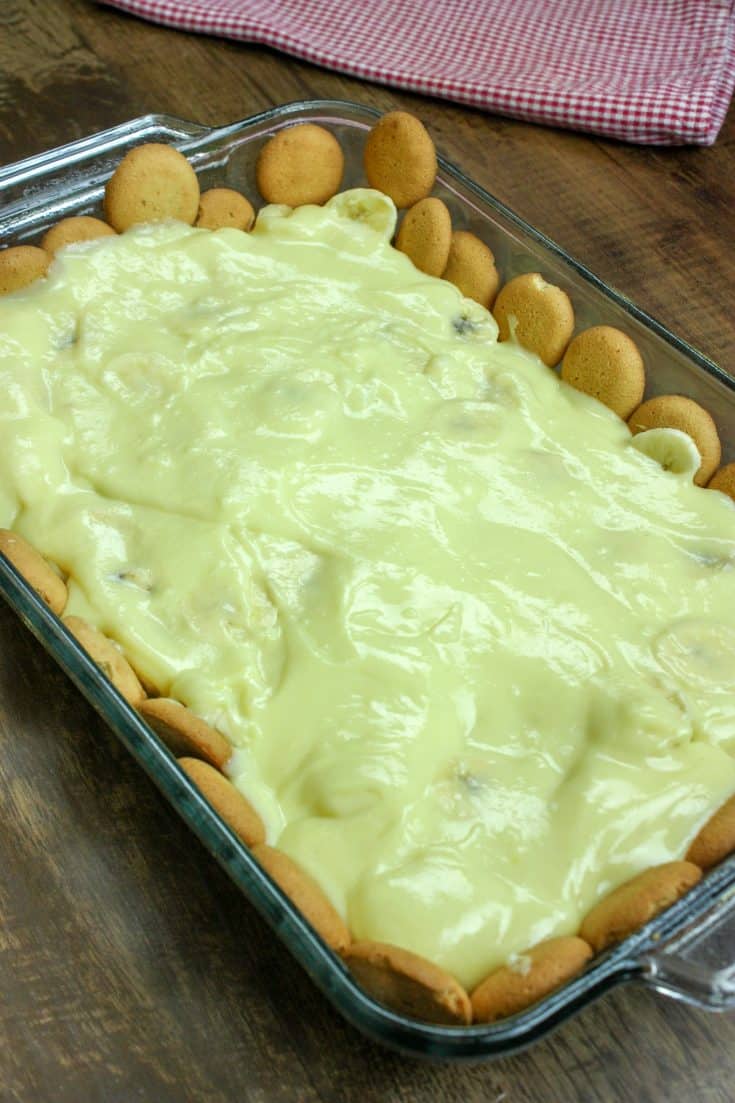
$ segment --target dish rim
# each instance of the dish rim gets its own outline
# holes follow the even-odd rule
[[[96,709],[150,777],[338,1010],[353,1024],[377,1040],[403,1052],[447,1060],[479,1060],[508,1054],[533,1042],[618,983],[647,979],[651,961],[669,944],[696,939],[718,921],[735,915],[735,854],[706,876],[690,893],[616,947],[592,960],[585,972],[533,1006],[505,1021],[461,1027],[444,1027],[407,1018],[376,1002],[357,984],[338,955],[328,948],[207,802],[134,709],[124,701],[67,630],[17,572],[0,555],[0,590],[8,603]],[[37,213],[61,215],[98,200],[115,161],[87,176],[78,176],[77,167],[93,157],[111,157],[154,136],[178,146],[197,168],[212,167],[212,154],[226,150],[239,137],[244,145],[295,121],[347,124],[367,129],[381,113],[376,109],[348,101],[310,99],[277,106],[225,126],[209,127],[170,115],[149,114],[0,168],[0,195],[14,187],[36,184],[58,172],[62,183],[11,202],[0,214],[0,237],[10,234],[12,225],[24,237],[38,225]],[[460,201],[468,202],[463,189],[489,209],[570,268],[577,276],[682,355],[697,370],[707,373],[735,395],[735,382],[717,365],[596,275],[440,154],[438,181],[451,189]],[[684,990],[673,993],[701,1007],[714,1008],[714,1001]],[[71,173],[80,185],[72,193],[62,185]],[[30,217],[18,217],[24,206]]]

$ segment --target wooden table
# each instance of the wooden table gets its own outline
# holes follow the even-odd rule
[[[0,611],[0,965],[0,1098],[24,1103],[247,1102],[256,1103],[376,1103],[382,1101],[462,1103],[571,1103],[616,1100],[721,1103],[735,1099],[735,1020],[691,1011],[632,987],[616,990],[525,1054],[484,1066],[453,1068],[406,1061],[364,1040],[338,1018],[87,705],[4,606]],[[443,152],[605,279],[726,367],[733,361],[732,295],[735,284],[735,113],[714,149],[652,150],[525,125],[343,78],[261,49],[161,29],[79,0],[4,0],[0,6],[0,160],[8,162],[148,112],[168,112],[209,124],[226,123],[281,102],[317,96],[353,99],[385,109],[399,105],[422,115]]]

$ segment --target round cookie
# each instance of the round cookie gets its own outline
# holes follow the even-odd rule
[[[452,234],[450,213],[444,203],[438,198],[430,197],[419,201],[408,210],[403,218],[396,240],[396,248],[406,254],[412,261],[416,268],[428,275],[437,277],[441,276],[446,266],[449,254]]]
[[[352,945],[345,955],[346,963],[358,981],[377,1001],[406,1016],[428,1022],[452,1025],[468,1025],[471,1021],[472,1011],[469,998],[465,990],[453,976],[431,962],[411,952],[389,944],[370,941],[360,941]]]
[[[730,463],[720,468],[712,477],[707,484],[708,488],[726,494],[735,501],[735,463]]]
[[[419,119],[407,112],[395,111],[382,116],[369,132],[364,149],[364,165],[367,178],[370,186],[388,195],[399,208],[409,207],[429,195],[435,182],[437,167],[436,153],[433,141]]]
[[[0,250],[0,295],[7,294],[27,286],[46,274],[50,261],[49,255],[42,249],[35,246],[20,245],[7,248]]]
[[[702,463],[693,481],[699,486],[706,485],[719,465],[721,454],[720,442],[716,426],[709,413],[694,401],[681,395],[662,395],[648,400],[638,407],[628,420],[628,426],[634,434],[648,429],[664,427],[677,429],[688,434],[694,441],[699,451]]]
[[[642,357],[635,343],[623,332],[611,326],[601,325],[584,330],[572,340],[563,358],[561,369],[561,378],[576,389],[594,397],[616,413],[625,421],[642,402],[645,388],[645,371]]]
[[[223,735],[176,700],[158,697],[143,701],[139,709],[141,714],[174,755],[200,759],[221,770],[232,754],[232,747]]]
[[[474,1020],[478,1022],[492,1022],[520,1012],[546,996],[577,975],[593,955],[592,947],[582,938],[562,936],[545,941],[530,949],[522,956],[527,962],[522,969],[506,965],[491,972],[474,990],[471,995]]]
[[[696,884],[702,877],[700,868],[689,861],[676,861],[649,868],[611,892],[592,908],[583,921],[579,932],[582,939],[586,940],[597,953],[615,943],[620,942],[677,900]]]
[[[735,795],[719,808],[700,830],[687,851],[686,860],[693,863],[703,870],[707,870],[721,861],[735,849]]]
[[[492,311],[499,328],[499,341],[508,341],[511,337],[510,318],[516,318],[515,339],[520,345],[536,354],[549,367],[556,365],[562,357],[572,335],[575,322],[572,304],[567,294],[560,288],[546,282],[539,273],[528,273],[516,277],[503,286],[497,297]]]
[[[219,815],[236,835],[249,847],[256,847],[265,841],[265,828],[258,814],[235,786],[214,767],[199,759],[185,756],[177,759],[179,765]]]
[[[285,853],[267,845],[260,845],[253,848],[254,857],[264,869],[328,945],[339,953],[343,953],[350,944],[351,939],[348,928],[319,886]]]
[[[475,235],[467,231],[459,230],[452,234],[448,259],[442,277],[455,285],[466,298],[470,298],[489,309],[494,301],[498,290],[499,278],[492,251]]]
[[[198,212],[200,192],[197,176],[185,156],[172,146],[159,143],[149,143],[134,148],[127,153],[107,183],[104,198],[105,217],[114,230],[123,232],[135,224],[173,219],[193,224]]]
[[[344,171],[344,157],[339,143],[329,131],[315,124],[304,123],[279,131],[267,142],[260,152],[256,166],[256,180],[259,191],[267,202],[295,207],[307,204],[321,205],[334,196],[340,187]]]
[[[94,240],[106,236],[115,236],[115,230],[103,220],[90,216],[74,216],[60,220],[45,233],[41,243],[43,249],[52,256],[60,249],[68,245]]]
[[[61,616],[67,600],[67,587],[44,557],[29,543],[22,537],[9,530],[1,529],[0,534],[0,550],[25,580],[39,595],[57,616]]]
[[[211,188],[201,194],[195,225],[200,228],[215,230],[226,227],[247,231],[251,229],[255,219],[255,211],[244,195],[232,189],[226,188]]]
[[[144,691],[135,673],[115,643],[94,627],[80,617],[69,616],[63,618],[63,623],[94,662],[99,666],[121,695],[134,707],[138,707],[145,697]]]

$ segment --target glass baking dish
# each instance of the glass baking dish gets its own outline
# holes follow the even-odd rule
[[[185,776],[172,756],[14,569],[0,556],[0,589],[11,607],[61,666],[335,1006],[351,1022],[373,1038],[408,1053],[443,1059],[484,1059],[505,1054],[532,1042],[615,984],[634,980],[701,1008],[720,1011],[735,1008],[735,966],[729,964],[728,943],[735,931],[735,855],[709,874],[685,898],[614,949],[595,958],[583,974],[525,1012],[495,1024],[461,1028],[437,1026],[402,1017],[374,1001],[359,988],[339,958],[327,948]],[[0,169],[0,240],[4,244],[36,241],[46,228],[66,215],[98,212],[105,182],[127,149],[151,141],[172,143],[186,153],[204,186],[229,185],[257,198],[254,176],[256,156],[266,137],[292,123],[310,121],[329,127],[339,138],[346,156],[345,188],[362,184],[362,143],[378,112],[359,105],[335,101],[306,101],[287,105],[215,130],[167,116],[150,115]],[[650,393],[681,392],[701,402],[713,414],[722,437],[724,461],[735,457],[735,380],[597,278],[441,157],[436,192],[448,204],[455,228],[471,228],[492,247],[503,281],[521,272],[537,270],[570,291],[580,329],[598,322],[621,326],[636,339],[646,362]]]

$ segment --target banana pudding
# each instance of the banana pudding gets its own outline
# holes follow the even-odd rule
[[[424,275],[390,245],[396,210],[384,195],[365,189],[338,195],[323,207],[264,207],[252,232],[199,230],[176,222],[148,225],[60,251],[45,280],[0,301],[1,442],[0,525],[17,531],[68,575],[68,614],[86,619],[120,643],[141,679],[186,705],[226,736],[235,749],[226,771],[262,817],[268,839],[315,879],[356,938],[394,944],[429,959],[469,986],[542,940],[572,934],[602,895],[646,869],[682,857],[699,828],[735,790],[735,510],[728,498],[693,485],[698,459],[688,438],[659,429],[635,438],[615,413],[564,383],[535,356],[510,340],[499,344],[494,317],[445,281]]]

